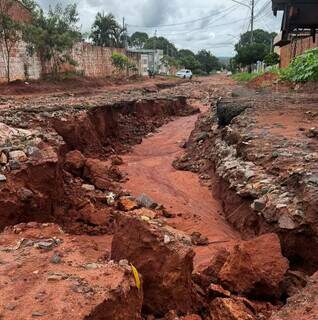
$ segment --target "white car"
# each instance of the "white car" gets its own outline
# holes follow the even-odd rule
[[[177,77],[185,79],[192,79],[193,75],[191,70],[185,69],[178,71],[176,74]]]

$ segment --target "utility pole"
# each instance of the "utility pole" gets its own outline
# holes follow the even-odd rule
[[[124,39],[124,46],[127,50],[128,47],[127,40],[127,27],[125,23],[125,17],[123,17],[123,29],[124,35],[123,33]]]
[[[254,16],[255,4],[255,0],[251,0],[251,38],[250,43],[253,44],[254,40]]]
[[[255,18],[254,14],[255,8],[255,0],[251,0],[250,6],[244,2],[237,0],[231,0],[231,1],[246,7],[250,9],[251,11],[251,32],[250,43],[252,44],[254,41],[253,37],[254,31],[254,22]]]
[[[156,45],[157,30],[155,30],[154,40],[153,47],[153,74],[155,74],[155,68],[156,70],[155,65],[156,64],[155,61]]]

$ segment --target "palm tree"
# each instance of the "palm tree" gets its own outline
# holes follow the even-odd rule
[[[95,45],[106,47],[123,47],[123,38],[124,30],[120,27],[115,18],[113,14],[107,14],[106,16],[104,12],[102,13],[97,13],[95,20],[92,27],[92,31],[90,37]]]

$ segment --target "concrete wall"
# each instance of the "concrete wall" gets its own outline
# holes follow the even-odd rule
[[[76,72],[88,78],[102,78],[110,76],[118,71],[113,67],[111,57],[113,52],[118,52],[127,55],[131,61],[135,62],[136,66],[139,66],[140,60],[140,55],[131,53],[121,48],[107,48],[99,47],[86,43],[77,43],[71,51],[70,54],[73,60],[77,62],[76,67],[66,64],[62,68],[62,72]],[[42,75],[46,75],[51,71],[49,63],[42,63],[37,55],[32,57],[28,56],[26,49],[26,44],[23,42],[19,42],[15,49],[12,52],[10,73],[11,71],[11,81],[16,80],[26,80],[30,79],[34,80],[39,79]],[[6,73],[6,60],[4,57],[1,43],[0,45],[0,82],[6,82],[7,78]],[[129,71],[129,75],[135,74],[136,72]],[[125,76],[127,74],[126,70],[121,73]]]
[[[112,64],[112,60],[111,58],[113,53],[116,52],[127,55],[131,61],[135,62],[138,67],[139,59],[138,55],[132,55],[131,53],[127,53],[125,49],[121,48],[108,48],[104,47],[94,46],[88,43],[80,42],[75,45],[70,53],[71,58],[78,64],[75,66],[67,64],[62,66],[62,72],[75,72],[89,78],[102,78],[111,76],[116,73],[118,75],[118,71]],[[44,75],[49,73],[51,69],[50,64],[46,63],[42,66],[42,71]],[[126,76],[126,70],[121,73]],[[129,72],[130,75],[136,72]]]
[[[74,68],[76,72],[82,73],[85,77],[94,78],[101,78],[105,77],[110,76],[116,71],[112,63],[111,57],[114,52],[118,52],[126,55],[125,49],[117,48],[107,48],[95,46],[87,43],[77,43],[71,52],[71,56],[73,60],[77,62],[78,65]]]
[[[289,44],[280,48],[280,54],[281,60],[280,65],[282,68],[286,68],[293,59],[295,56],[299,55],[312,48],[314,48],[318,47],[318,35],[315,42],[314,43],[312,38],[313,37],[311,37],[300,39],[295,42]]]

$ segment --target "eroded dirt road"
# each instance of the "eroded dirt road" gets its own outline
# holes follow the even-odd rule
[[[221,246],[228,246],[232,240],[237,238],[238,234],[228,225],[222,217],[222,208],[220,202],[211,195],[211,191],[200,183],[197,175],[191,172],[179,171],[173,168],[172,162],[184,152],[180,145],[189,137],[195,125],[198,115],[192,115],[192,116],[179,118],[162,127],[157,133],[143,140],[142,144],[135,147],[131,153],[127,154],[124,158],[123,170],[128,173],[129,180],[126,184],[126,188],[136,196],[144,193],[151,197],[157,202],[164,205],[167,210],[176,215],[176,218],[169,220],[169,223],[178,229],[186,232],[191,235],[194,232],[199,232],[204,236],[208,237],[210,243],[209,246],[197,247],[195,261],[196,265],[207,262],[210,258],[212,253]],[[207,107],[201,106],[200,108],[202,112],[207,111]]]

